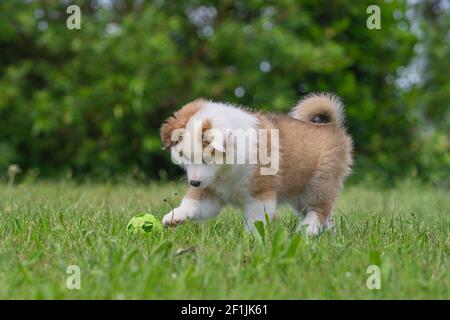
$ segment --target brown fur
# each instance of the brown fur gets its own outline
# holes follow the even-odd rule
[[[204,99],[197,99],[192,102],[185,105],[180,110],[175,112],[174,115],[166,119],[161,127],[160,132],[161,138],[165,149],[167,149],[177,144],[177,141],[171,141],[172,132],[176,129],[181,129],[185,128],[187,123],[192,116],[199,111],[205,101]]]
[[[205,136],[205,132],[206,132],[211,129],[212,129],[212,121],[209,119],[207,119],[202,122],[202,142],[203,148],[206,148],[210,143],[212,138]]]
[[[265,119],[263,123],[265,127],[273,127],[279,129],[280,147],[280,168],[278,176],[261,176],[258,169],[253,179],[253,192],[258,198],[275,193],[270,191],[276,189],[277,199],[288,199],[304,193],[305,204],[299,203],[297,209],[313,210],[317,212],[322,224],[329,215],[344,179],[350,172],[350,167],[352,163],[352,141],[344,129],[335,123],[327,124],[316,124],[300,121],[284,115],[262,115]]]
[[[341,126],[343,121],[343,106],[341,100],[336,96],[329,93],[314,93],[306,96],[298,102],[296,106],[291,113],[290,116],[296,119],[310,122],[314,122],[314,118],[318,115],[325,116],[328,121],[334,123],[339,126]]]
[[[258,163],[255,172],[254,176],[252,180],[251,189],[252,187],[251,193],[254,198],[264,201],[276,198],[277,191],[280,187],[278,185],[280,181],[276,175],[260,175],[261,164]],[[274,125],[269,119],[259,113],[255,114],[258,118],[259,125],[260,129],[267,129],[268,156],[270,156],[271,150],[270,129],[275,129]]]

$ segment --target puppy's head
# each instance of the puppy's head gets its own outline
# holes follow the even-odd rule
[[[172,161],[181,166],[186,170],[189,184],[194,187],[204,188],[212,184],[216,177],[220,169],[223,162],[225,147],[222,131],[214,127],[213,122],[213,115],[201,112],[204,105],[209,102],[202,100],[196,100],[181,108],[165,121],[161,128],[161,138],[165,148],[171,151]]]

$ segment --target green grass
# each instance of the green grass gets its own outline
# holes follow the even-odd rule
[[[281,209],[277,218],[270,227],[264,240],[247,235],[243,230],[242,212],[227,208],[219,218],[203,223],[189,223],[148,238],[128,236],[126,232],[127,221],[135,214],[142,211],[152,212],[160,217],[170,208],[163,198],[168,197],[177,204],[185,187],[178,184],[153,184],[145,186],[126,183],[118,185],[98,184],[78,185],[66,182],[52,183],[38,182],[11,187],[0,184],[0,298],[76,299],[80,298],[133,299],[157,299],[174,298],[201,299],[205,298],[262,299],[411,299],[449,299],[449,226],[450,198],[448,192],[406,182],[393,189],[380,189],[367,184],[347,186],[337,204],[335,219],[338,232],[313,238],[294,233],[296,219],[287,208]],[[81,270],[81,290],[67,290],[66,285],[68,265],[78,265]],[[366,285],[368,265],[378,265],[381,269],[381,290],[369,290]]]

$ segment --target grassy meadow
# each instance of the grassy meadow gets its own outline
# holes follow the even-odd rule
[[[126,228],[128,220],[138,212],[150,212],[160,217],[170,209],[164,197],[177,206],[185,189],[182,183],[157,183],[141,185],[131,183],[111,184],[78,184],[63,181],[25,183],[14,186],[0,185],[0,299],[99,299],[376,299],[450,299],[449,239],[450,201],[448,191],[406,181],[392,188],[380,188],[367,183],[346,186],[335,210],[336,233],[326,233],[316,238],[309,238],[301,233],[294,232],[297,221],[288,208],[281,208],[276,219],[265,231],[265,237],[248,235],[243,231],[242,212],[227,207],[218,218],[204,223],[189,223],[148,237],[127,235]],[[68,265],[78,265],[81,273],[81,290],[68,290],[66,285]],[[368,276],[367,267],[375,264],[381,269],[381,289],[369,290],[366,284]]]

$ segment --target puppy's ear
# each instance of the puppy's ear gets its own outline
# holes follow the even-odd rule
[[[161,139],[165,149],[169,149],[178,143],[178,140],[172,142],[172,134],[174,130],[179,129],[184,129],[188,121],[195,113],[199,111],[202,106],[206,101],[202,99],[197,99],[192,102],[185,105],[178,111],[174,113],[174,115],[165,120],[160,130]]]
[[[202,145],[204,148],[211,144],[213,138],[212,131],[213,133],[212,127],[212,123],[211,119],[206,119],[201,122],[201,135]]]
[[[160,134],[163,145],[166,150],[170,149],[172,147],[178,143],[178,140],[172,140],[172,134],[174,130],[179,129],[185,128],[186,124],[187,123],[183,121],[175,118],[176,117],[169,117],[163,124],[160,130]]]

